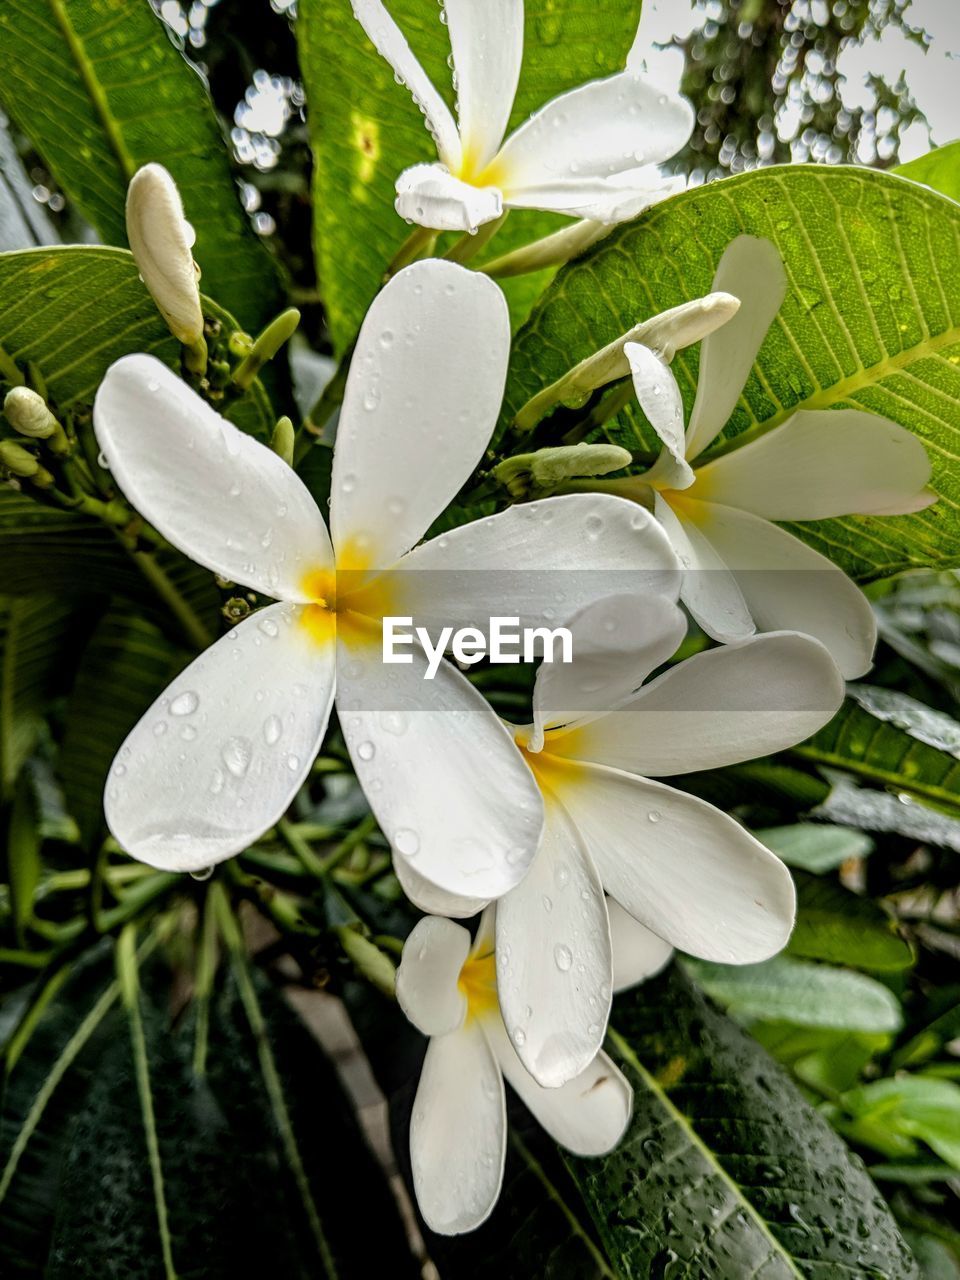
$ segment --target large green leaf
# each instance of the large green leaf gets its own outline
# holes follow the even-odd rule
[[[570,366],[648,316],[708,292],[718,260],[731,239],[744,232],[772,239],[785,261],[790,289],[723,437],[763,435],[798,409],[857,407],[889,416],[920,436],[930,453],[939,502],[924,512],[898,517],[853,517],[791,525],[791,530],[862,580],[916,565],[955,565],[960,557],[960,422],[957,407],[960,402],[960,206],[903,179],[865,169],[799,166],[762,169],[689,191],[659,205],[618,230],[557,275],[516,343],[506,402],[508,416]],[[609,433],[617,441],[650,453],[657,441],[639,413],[630,408],[618,416]],[[689,412],[696,385],[699,352],[693,347],[679,354],[673,365]]]
[[[888,1280],[916,1275],[915,1266],[884,1203],[855,1159],[759,1046],[728,1019],[713,1009],[675,966],[666,975],[617,1000],[611,1022],[612,1051],[635,1088],[633,1121],[621,1147],[603,1160],[567,1159],[593,1214],[615,1272],[618,1276],[734,1277],[807,1277],[832,1280],[837,1276],[883,1275]]]
[[[166,166],[179,184],[187,215],[197,233],[195,252],[204,272],[204,288],[249,327],[258,328],[281,304],[277,275],[265,246],[259,242],[239,201],[222,133],[203,81],[175,47],[146,0],[8,0],[0,9],[0,42],[5,70],[0,95],[4,108],[30,138],[54,174],[108,243],[125,245],[124,208],[127,183],[138,167],[153,160]]]
[[[0,599],[0,798],[7,798],[21,767],[32,749],[41,726],[47,698],[62,683],[71,663],[61,653],[69,618],[70,606],[54,597],[45,595],[22,599]]]
[[[301,68],[306,86],[314,166],[314,240],[319,276],[335,345],[340,352],[349,345],[378,286],[389,259],[408,231],[394,211],[394,183],[402,170],[413,163],[436,159],[435,147],[407,90],[394,82],[394,73],[368,42],[346,0],[301,0],[297,28]],[[577,0],[528,0],[525,6],[525,57],[511,127],[558,93],[621,68],[637,27],[639,0],[597,0],[587,8]],[[438,89],[452,102],[448,35],[436,6],[417,0],[398,0],[388,6]],[[553,228],[554,220],[514,213],[495,243],[497,252]],[[522,288],[521,310],[533,301],[529,286]]]
[[[87,842],[102,828],[102,794],[111,762],[130,729],[188,658],[186,654],[172,646],[156,628],[140,617],[112,610],[101,620],[82,656],[67,708],[66,729],[60,759],[60,770],[69,807]]]
[[[43,376],[50,399],[61,412],[91,406],[96,389],[110,363],[131,352],[144,352],[155,356],[173,369],[179,369],[180,349],[157,310],[128,251],[90,246],[63,246],[0,254],[0,347],[23,368],[32,361]],[[264,439],[273,431],[274,415],[262,386],[256,381],[246,395],[232,405],[228,415],[241,428]],[[237,327],[234,318],[208,299],[204,299],[204,312],[220,323],[225,337]]]
[[[0,1150],[0,1269],[4,1276],[110,1280],[148,1280],[173,1274],[208,1278],[276,1275],[295,1280],[417,1274],[392,1197],[356,1125],[333,1071],[310,1036],[262,980],[250,979],[259,1017],[254,1029],[246,1003],[230,977],[219,983],[212,1005],[207,1070],[201,1077],[194,1069],[192,1015],[171,1028],[168,997],[169,973],[142,968],[143,992],[126,995],[103,962],[68,985],[49,1008],[7,1083]],[[374,1230],[357,1230],[357,1204]],[[173,1269],[163,1263],[164,1237]],[[323,1253],[310,1218],[320,1229]]]
[[[956,140],[933,150],[925,155],[898,167],[896,172],[905,177],[928,186],[956,201],[960,201],[960,140]]]
[[[955,736],[960,730],[955,721],[903,695],[856,684],[835,718],[794,752],[818,763],[847,771],[867,781],[934,804],[952,818],[960,818],[960,750]]]

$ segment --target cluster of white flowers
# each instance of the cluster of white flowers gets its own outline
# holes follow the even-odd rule
[[[928,501],[929,465],[920,443],[892,422],[855,410],[798,413],[695,467],[728,420],[787,285],[773,245],[741,236],[723,256],[714,285],[723,307],[691,301],[690,314],[704,315],[697,399],[684,435],[680,396],[669,366],[676,313],[636,330],[609,362],[610,378],[631,371],[639,400],[664,449],[647,473],[528,503],[421,541],[481,461],[498,418],[511,342],[506,304],[490,278],[436,258],[415,263],[394,276],[371,305],[356,344],[337,430],[328,527],[308,489],[288,463],[228,422],[158,360],[136,353],[111,366],[97,394],[93,422],[103,455],[126,498],[179,550],[217,574],[273,599],[187,666],[135,727],[118,754],[104,796],[110,830],[129,854],[159,868],[196,872],[241,852],[277,823],[312,769],[334,704],[355,771],[393,854],[397,877],[411,900],[427,913],[407,939],[397,977],[398,1001],[429,1041],[409,1137],[417,1197],[426,1222],[437,1232],[467,1232],[487,1218],[500,1192],[506,1143],[504,1077],[558,1141],[582,1155],[611,1150],[630,1121],[631,1086],[601,1049],[614,991],[659,970],[674,949],[723,963],[756,963],[783,947],[795,918],[794,886],[784,865],[729,815],[656,779],[764,756],[804,740],[838,710],[844,679],[868,668],[876,633],[860,592],[835,566],[772,522],[913,510]],[[521,0],[496,0],[497,21],[479,24],[476,0],[445,0],[460,97],[459,130],[379,0],[353,0],[366,31],[414,92],[436,137],[442,164],[411,169],[398,183],[400,209],[434,227],[470,228],[513,203],[603,219],[649,178],[636,168],[675,152],[691,123],[686,105],[658,96],[631,70],[558,98],[501,145],[520,66]],[[385,616],[410,615],[433,636],[446,626],[479,626],[506,612],[528,627],[565,622],[573,638],[573,662],[540,665],[529,726],[506,725],[451,661],[425,682],[423,653],[406,665],[384,665],[380,631]],[[720,645],[670,666],[688,625],[679,601]],[[185,288],[196,289],[185,233],[172,236]],[[156,280],[147,261],[147,285],[173,290],[168,262]],[[479,917],[475,936],[449,917]],[[197,339],[192,303],[184,332]]]

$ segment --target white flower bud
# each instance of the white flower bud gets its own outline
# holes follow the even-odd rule
[[[24,386],[11,388],[4,400],[4,413],[10,424],[19,434],[36,439],[48,439],[58,431],[59,424],[42,397],[34,391]]]
[[[186,346],[198,346],[203,339],[203,319],[197,283],[198,271],[192,256],[194,231],[185,218],[179,192],[170,174],[160,165],[152,163],[140,168],[129,184],[126,205],[127,234],[131,249],[145,284],[174,336]]]

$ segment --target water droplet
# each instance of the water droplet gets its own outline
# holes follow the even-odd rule
[[[232,483],[229,490],[229,495],[232,497],[239,497],[243,489],[241,483],[237,480]]]
[[[522,1028],[516,1028],[513,1033],[513,1038],[514,1042],[518,1047],[522,1047],[526,1041],[526,1035]]]
[[[552,911],[553,905],[552,899],[547,895],[542,895],[542,904],[545,911],[548,912]]]
[[[289,771],[295,772],[299,769],[301,764],[300,759],[297,755],[291,754],[286,759],[285,764]]]
[[[154,726],[153,732],[158,737],[163,735],[167,732],[168,726],[166,720],[159,720]]]
[[[222,747],[221,756],[227,769],[234,777],[241,778],[245,776],[249,768],[253,753],[253,746],[249,739],[242,737],[235,737],[228,740]]]
[[[269,527],[260,538],[260,545],[263,549],[267,549],[271,545],[273,537],[273,530]]]
[[[356,489],[357,479],[355,475],[351,474],[347,474],[343,478],[340,485],[341,491],[348,494],[352,492]]]
[[[381,393],[378,385],[373,384],[367,388],[363,398],[363,408],[368,412],[372,412],[377,409],[381,399]]]
[[[127,771],[126,766],[121,763],[119,763],[114,766],[113,772],[116,777],[121,777],[125,775]]]
[[[278,634],[279,630],[276,623],[270,618],[263,618],[257,623],[259,631],[268,637],[275,638]]]
[[[170,714],[176,716],[186,716],[194,713],[199,705],[199,699],[197,694],[192,691],[185,691],[174,698],[169,707]]]
[[[198,735],[198,731],[196,727],[191,724],[187,724],[181,729],[180,736],[183,741],[193,741]]]
[[[219,794],[223,789],[225,782],[225,778],[223,772],[219,769],[215,769],[212,776],[209,790],[213,794]]]
[[[276,744],[279,740],[283,731],[282,723],[279,717],[275,715],[271,715],[264,722],[262,731],[265,742],[271,746]]]
[[[380,727],[389,733],[395,736],[401,736],[407,731],[408,725],[407,718],[402,713],[395,711],[390,712],[382,712],[378,718]]]
[[[102,451],[98,453],[97,462],[102,469],[108,469],[109,465],[107,458],[104,452]]]
[[[564,889],[569,882],[570,878],[570,872],[568,866],[562,862],[558,862],[554,868],[554,880],[558,889]]]
[[[594,539],[598,538],[603,529],[603,520],[599,515],[593,514],[586,517],[584,524],[585,530],[589,538]]]
[[[563,972],[569,971],[572,965],[573,959],[572,954],[569,948],[561,943],[554,947],[554,957],[555,963],[558,969]]]
[[[661,821],[662,815],[659,810],[650,810],[647,816],[649,822],[655,824]]]
[[[357,751],[359,758],[363,761],[368,762],[373,759],[375,752],[375,747],[372,742],[366,741],[359,744]]]
[[[392,331],[386,328],[380,335],[380,344],[385,349],[391,347],[394,341],[394,335]]]
[[[213,865],[194,872],[189,873],[191,878],[199,882],[202,882],[210,879],[214,871]]]
[[[393,842],[398,852],[405,857],[412,858],[420,851],[420,840],[416,832],[408,828],[400,828],[395,832]]]

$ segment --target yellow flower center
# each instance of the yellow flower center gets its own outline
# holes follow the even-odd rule
[[[534,777],[545,800],[555,799],[567,788],[578,780],[582,772],[582,767],[577,759],[550,753],[550,730],[546,735],[543,749],[537,753],[528,749],[528,737],[525,731],[515,732],[514,739]],[[578,730],[574,729],[562,734],[565,744],[570,746]],[[572,750],[571,755],[575,756],[576,752]]]
[[[302,587],[311,602],[304,609],[302,622],[313,639],[320,644],[330,643],[337,637],[351,645],[380,645],[383,617],[396,612],[394,603],[395,585],[391,572],[372,570],[367,557],[354,544],[348,543],[337,558],[336,567],[310,570],[303,576]]]
[[[498,1005],[497,995],[495,954],[492,950],[478,955],[471,954],[462,967],[458,981],[458,988],[465,998],[468,1006],[467,1018],[475,1018],[497,1009]]]

